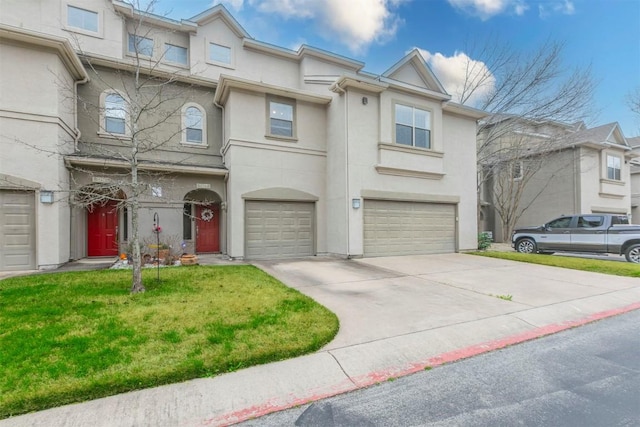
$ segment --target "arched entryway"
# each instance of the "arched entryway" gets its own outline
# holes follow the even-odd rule
[[[85,206],[87,211],[87,254],[89,257],[110,256],[117,256],[119,252],[120,232],[120,214],[127,211],[124,205],[126,200],[126,196],[123,191],[116,187],[90,186],[86,186],[79,191],[75,198],[76,202]]]
[[[191,240],[194,245],[195,253],[215,253],[220,252],[221,199],[215,192],[208,190],[195,190],[188,193],[185,197],[183,221],[183,232],[185,240]]]

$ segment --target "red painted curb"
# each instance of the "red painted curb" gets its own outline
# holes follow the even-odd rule
[[[267,415],[276,412],[359,389],[371,386],[387,380],[408,375],[433,367],[467,358],[531,340],[621,314],[640,309],[640,301],[621,308],[609,310],[593,314],[579,320],[559,323],[537,328],[520,334],[492,341],[482,343],[438,355],[427,360],[410,364],[404,367],[374,372],[363,376],[351,378],[352,383],[339,385],[336,389],[329,392],[317,394],[311,393],[307,396],[301,397],[294,397],[287,403],[278,402],[281,398],[274,398],[262,404],[253,406],[229,413],[218,417],[203,421],[201,425],[226,426]]]

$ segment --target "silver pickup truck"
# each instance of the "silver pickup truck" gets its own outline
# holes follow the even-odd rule
[[[539,253],[548,254],[561,251],[568,252],[603,253],[624,254],[628,262],[640,263],[640,225],[629,225],[627,217],[623,215],[601,214],[582,214],[580,215],[564,216],[553,220],[541,226],[520,228],[515,230],[512,235],[512,245],[515,250],[522,253]]]

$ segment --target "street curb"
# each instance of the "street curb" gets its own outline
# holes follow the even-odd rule
[[[621,308],[608,310],[592,314],[582,319],[558,323],[536,328],[526,332],[495,340],[484,342],[460,349],[440,354],[429,359],[408,364],[408,367],[372,372],[366,375],[350,378],[351,385],[344,384],[336,385],[335,390],[322,394],[311,394],[300,397],[291,396],[291,400],[285,404],[281,404],[268,401],[262,404],[249,407],[203,421],[200,425],[227,426],[263,416],[345,393],[372,386],[388,380],[413,374],[434,367],[461,360],[553,334],[601,320],[640,309],[640,301]]]

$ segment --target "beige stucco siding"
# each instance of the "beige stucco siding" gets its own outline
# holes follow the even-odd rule
[[[549,156],[544,160],[544,165],[527,183],[520,202],[520,209],[527,208],[517,222],[515,226],[525,226],[540,225],[562,215],[567,215],[579,213],[579,185],[577,180],[579,172],[574,161],[579,161],[579,150],[566,150]],[[510,236],[501,236],[501,231],[500,221],[496,225],[496,241],[503,239],[507,242]]]
[[[624,160],[624,152],[620,150],[606,149],[601,151],[582,147],[580,159],[581,182],[580,211],[588,213],[595,212],[630,213],[631,196],[629,167]],[[621,158],[621,181],[612,181],[607,179],[606,158],[608,153]]]
[[[140,152],[140,159],[145,160],[211,166],[223,166],[220,151],[222,140],[222,111],[213,104],[213,93],[211,89],[190,87],[176,84],[164,88],[162,103],[158,109],[148,110],[141,118],[138,124],[139,129],[149,129],[142,132],[139,139],[143,148]],[[128,157],[130,144],[127,138],[111,138],[99,130],[101,109],[101,93],[118,88],[120,94],[130,99],[134,99],[136,94],[132,87],[131,77],[109,70],[99,69],[99,75],[90,71],[91,82],[79,87],[78,112],[78,125],[82,135],[78,148],[82,153],[110,157],[116,156],[121,151]],[[182,127],[182,110],[187,105],[193,105],[205,110],[206,116],[206,144],[183,144]]]
[[[441,110],[432,103],[415,99],[401,94],[385,95],[379,105],[377,98],[366,93],[350,90],[348,94],[349,182],[348,203],[364,191],[373,190],[395,194],[399,193],[412,194],[424,201],[440,199],[444,196],[458,199],[458,248],[462,250],[475,249],[477,240],[475,177],[475,121],[451,115],[443,115]],[[397,169],[391,174],[383,173],[383,169],[377,167],[383,160],[379,140],[390,139],[393,126],[393,98],[419,105],[428,105],[432,112],[435,145],[441,148],[433,158],[429,150],[411,149],[405,153],[400,153],[406,160],[393,165]],[[349,250],[351,255],[363,255],[363,210],[350,208]],[[414,168],[423,167],[412,162],[422,162],[428,166],[417,174]],[[368,105],[363,105],[361,96],[368,96]],[[379,123],[379,127],[372,124]]]
[[[123,19],[114,12],[110,1],[80,0],[58,1],[38,1],[4,0],[0,4],[0,15],[3,23],[17,27],[68,38],[76,49],[87,53],[116,58],[123,58]],[[67,4],[83,9],[98,13],[98,33],[93,33],[84,32],[67,26]]]
[[[630,174],[631,192],[631,201],[632,209],[631,207],[632,221],[635,224],[640,224],[640,170],[636,170],[635,172]]]
[[[326,252],[325,186],[326,158],[323,153],[311,153],[305,154],[297,152],[262,149],[252,146],[232,145],[226,155],[226,160],[231,164],[228,185],[229,222],[228,227],[229,241],[228,254],[232,257],[245,257],[244,194],[260,190],[274,188],[283,188],[297,190],[312,195],[318,199],[316,206],[316,246],[318,253]]]
[[[0,172],[18,179],[33,182],[36,190],[54,191],[54,204],[43,204],[39,202],[39,193],[36,191],[36,213],[35,228],[36,262],[38,269],[55,267],[69,260],[69,209],[64,200],[68,194],[68,173],[64,166],[62,155],[73,152],[74,138],[73,81],[58,55],[53,52],[12,43],[0,44],[0,73],[3,77],[0,81],[0,152]]]

